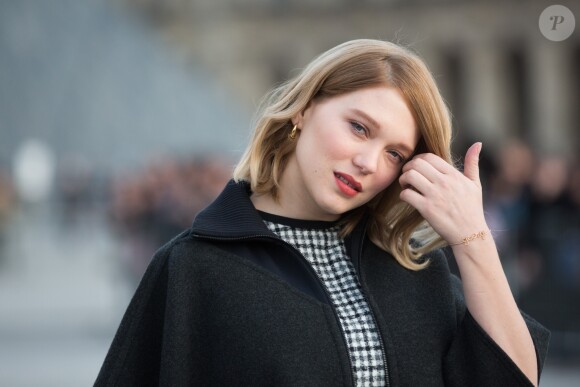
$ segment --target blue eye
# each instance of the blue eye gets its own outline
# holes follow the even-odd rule
[[[367,129],[362,125],[359,123],[355,121],[351,121],[350,123],[353,130],[358,134],[365,134],[367,133]]]
[[[399,160],[399,163],[404,163],[406,161],[404,157],[397,152],[395,151],[388,151],[389,154],[393,156]]]

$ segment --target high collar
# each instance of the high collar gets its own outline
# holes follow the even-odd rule
[[[197,236],[220,239],[241,239],[264,236],[278,238],[275,234],[270,231],[264,223],[262,218],[250,200],[251,191],[249,182],[243,181],[237,182],[232,179],[227,184],[219,196],[207,207],[196,216],[191,229],[192,233]],[[345,240],[347,247],[353,258],[358,256],[362,249],[362,245],[369,217],[367,213],[351,233]]]
[[[244,238],[262,235],[275,236],[265,225],[250,199],[251,192],[249,183],[245,181],[241,181],[237,182],[232,179],[226,185],[224,189],[218,197],[207,207],[198,214],[193,222],[192,229],[192,233],[202,236],[230,239],[231,238]]]

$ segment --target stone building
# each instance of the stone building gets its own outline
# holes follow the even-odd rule
[[[539,153],[555,153],[573,156],[580,147],[579,113],[580,67],[580,27],[565,41],[553,42],[543,36],[539,28],[539,18],[542,11],[553,3],[539,0],[521,1],[461,1],[341,0],[120,0],[132,10],[137,10],[150,20],[173,46],[193,62],[200,63],[249,109],[253,110],[263,93],[324,50],[343,41],[355,38],[377,38],[400,42],[418,51],[426,60],[433,72],[454,115],[456,134],[460,142],[474,138],[481,139],[496,148],[501,141],[514,136],[527,140]],[[580,1],[565,0],[558,3],[569,8],[576,17],[580,17]]]

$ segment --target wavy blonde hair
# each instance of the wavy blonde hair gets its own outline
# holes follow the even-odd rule
[[[449,112],[430,72],[424,62],[415,54],[408,49],[393,43],[375,40],[361,39],[343,43],[321,54],[296,76],[273,90],[265,99],[256,115],[255,128],[248,146],[233,174],[234,179],[248,181],[253,192],[260,194],[271,194],[275,200],[279,197],[280,180],[290,156],[295,151],[296,141],[287,140],[292,126],[292,118],[306,109],[312,99],[331,97],[378,85],[397,87],[403,94],[418,126],[421,137],[414,154],[432,152],[451,164],[451,122]],[[412,270],[425,268],[429,261],[421,258],[424,253],[446,244],[425,221],[416,209],[399,199],[400,184],[396,181],[366,204],[345,214],[342,218],[342,236],[349,235],[367,211],[370,215],[368,233],[371,240],[385,251],[390,252],[401,265]]]

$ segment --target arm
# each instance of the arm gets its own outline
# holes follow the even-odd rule
[[[466,305],[471,315],[482,328],[513,361],[533,384],[537,386],[538,372],[535,351],[532,339],[524,321],[517,307],[501,265],[497,250],[487,227],[483,212],[482,191],[479,179],[478,160],[481,144],[477,142],[466,153],[464,174],[458,171],[435,154],[419,154],[404,166],[399,182],[403,188],[400,196],[402,200],[415,207],[439,235],[451,244],[462,278]],[[481,231],[487,232],[484,239],[478,238],[466,244],[455,244],[464,238]]]
[[[468,245],[459,245],[453,246],[453,252],[456,258],[463,281],[463,290],[467,307],[473,317],[484,330],[506,353],[530,380],[537,384],[538,374],[535,352],[531,336],[513,297],[501,265],[493,239],[489,236],[484,240],[479,240]]]

